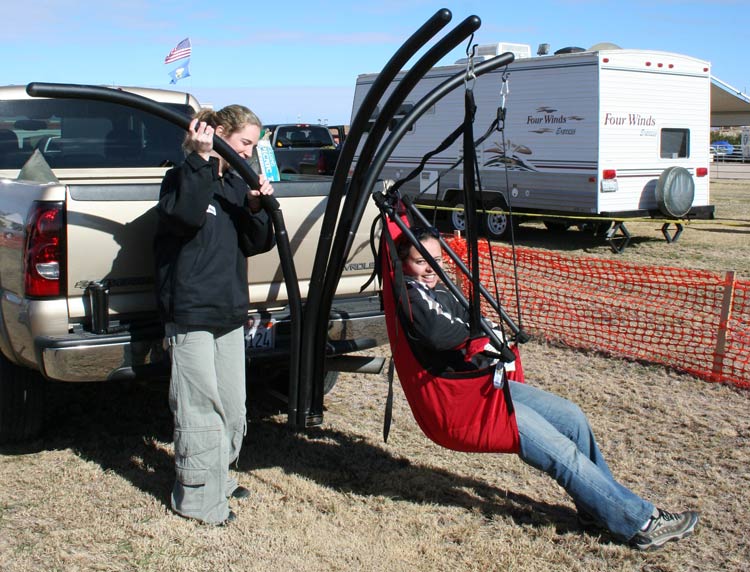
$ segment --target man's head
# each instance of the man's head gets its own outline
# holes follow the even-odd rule
[[[397,252],[402,264],[403,271],[405,275],[411,276],[421,283],[430,288],[434,288],[438,281],[438,277],[427,261],[407,238],[402,237],[397,246]],[[432,230],[420,228],[413,228],[412,232],[417,240],[422,244],[427,252],[442,266],[442,249],[439,241]]]

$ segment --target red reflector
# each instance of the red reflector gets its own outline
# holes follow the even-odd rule
[[[594,176],[590,176],[592,177],[589,177],[588,182],[593,183],[594,183],[596,182],[596,178]]]
[[[708,168],[702,167],[696,169],[696,176],[699,177],[703,177],[707,175],[708,173]]]
[[[647,61],[646,63],[645,61],[645,65],[648,67],[652,66],[651,65],[651,62]]]
[[[601,60],[605,63],[608,63],[609,62],[609,58],[603,58],[603,60]]]
[[[663,67],[663,64],[662,63],[658,63],[657,65],[659,68]]]
[[[611,179],[615,179],[617,175],[615,169],[605,169],[602,174],[603,178],[603,179],[607,180]]]

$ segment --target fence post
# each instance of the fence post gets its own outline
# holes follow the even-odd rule
[[[722,306],[720,315],[718,335],[713,357],[713,367],[711,377],[713,381],[721,381],[723,370],[726,342],[726,337],[728,324],[731,314],[735,285],[735,271],[727,271],[724,282]]]

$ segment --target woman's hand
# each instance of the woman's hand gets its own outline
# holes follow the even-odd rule
[[[206,160],[208,160],[213,149],[214,128],[205,122],[199,122],[195,118],[190,124],[185,147],[192,152],[196,152]]]
[[[259,190],[248,190],[247,194],[249,207],[252,213],[257,213],[262,209],[260,200],[262,195],[272,195],[274,191],[273,187],[264,174],[259,174],[260,188]]]

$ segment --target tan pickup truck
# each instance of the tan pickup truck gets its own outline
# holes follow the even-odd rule
[[[164,377],[168,369],[153,291],[152,242],[160,182],[167,168],[182,161],[182,129],[144,111],[102,101],[30,97],[22,86],[0,87],[0,443],[27,439],[40,433],[45,385],[51,381],[81,382]],[[375,266],[369,246],[369,230],[377,209],[369,205],[336,291],[328,331],[329,339],[343,347],[363,348],[387,341],[376,287],[359,293]],[[256,371],[283,373],[290,358],[287,297],[277,250],[249,259],[251,312],[248,318],[247,347]],[[303,301],[306,295],[331,179],[325,176],[275,182],[275,196],[281,202]],[[171,91],[123,88],[191,115],[200,105],[191,95]],[[335,377],[335,360],[331,360],[326,386],[330,387]]]

